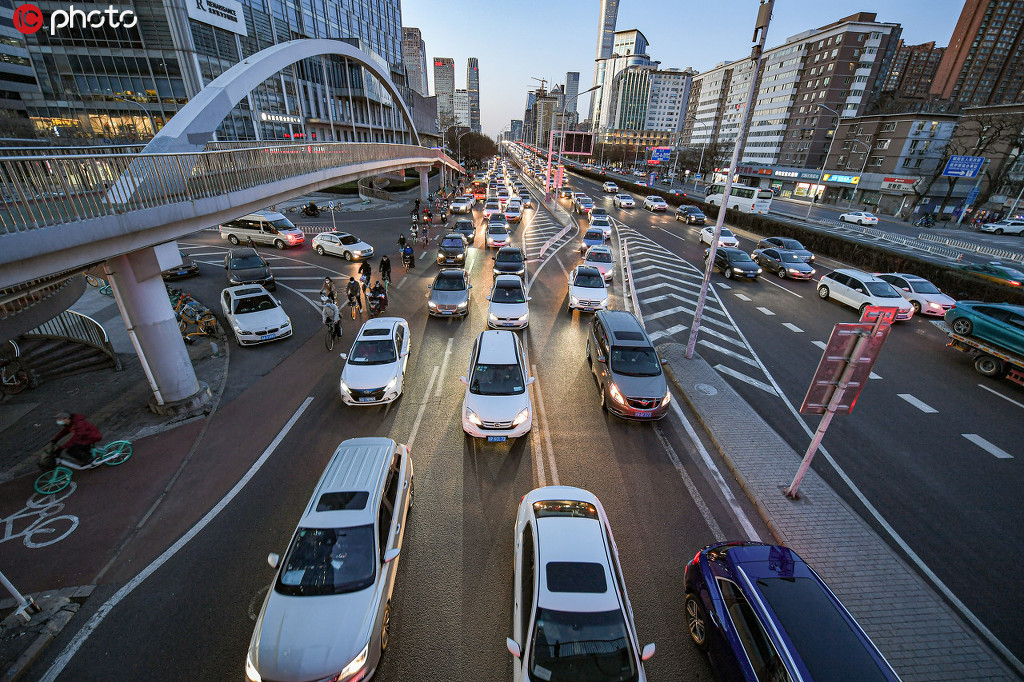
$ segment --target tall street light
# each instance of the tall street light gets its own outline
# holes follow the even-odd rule
[[[698,166],[697,173],[694,177],[694,190],[697,191],[697,179],[701,172],[703,159],[707,142],[707,138],[705,138],[705,142],[703,143],[699,162]],[[705,123],[699,120],[694,116],[692,117],[688,117],[687,120],[691,120],[695,123],[702,125],[705,129],[705,131],[709,130],[709,126]]]
[[[156,130],[155,122],[150,113],[142,104],[134,100],[130,100],[113,94],[113,99],[134,105],[140,108],[147,117],[150,123],[152,131],[152,135],[155,136],[157,131]]]
[[[822,104],[817,104],[816,106],[835,114],[837,118],[837,122],[827,149],[825,158],[822,163],[822,166],[819,172],[819,176],[812,194],[816,195],[817,189],[821,184],[825,165],[827,161],[838,130],[839,119],[841,119],[841,113]],[[815,202],[813,196],[808,202],[808,207],[805,219],[809,221],[811,210]]]
[[[564,102],[562,112],[562,122],[559,140],[557,161],[561,166],[562,162],[562,155],[564,144],[564,136],[566,119],[565,112],[569,107],[569,104],[581,96],[600,89],[603,86],[599,84],[579,93]],[[551,195],[551,151],[549,148],[549,153],[546,180],[546,190],[545,199],[550,201]]]
[[[861,144],[865,146],[865,158],[860,171],[859,178],[862,178],[867,164],[870,157],[871,145],[862,141],[855,137],[851,140],[857,144]],[[853,198],[858,188],[856,185],[852,189],[847,208],[849,212],[852,208]],[[859,185],[859,179],[858,181],[858,187]]]

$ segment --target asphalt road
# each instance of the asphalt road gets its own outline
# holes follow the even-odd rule
[[[513,520],[521,496],[538,485],[557,483],[584,487],[598,495],[610,515],[642,644],[654,640],[658,654],[646,665],[650,679],[711,679],[706,660],[688,641],[683,620],[681,585],[684,565],[698,548],[719,538],[745,538],[723,491],[717,488],[674,415],[656,425],[623,422],[603,413],[583,355],[589,317],[566,313],[566,270],[580,260],[573,240],[544,261],[531,263],[531,327],[524,334],[532,370],[535,420],[531,435],[510,445],[468,442],[462,432],[459,413],[464,389],[460,383],[475,335],[485,329],[486,293],[491,281],[491,263],[479,232],[468,262],[474,286],[470,315],[464,320],[437,320],[426,317],[425,287],[437,269],[427,255],[406,275],[397,266],[389,313],[406,317],[414,334],[404,397],[388,408],[353,409],[342,405],[335,392],[343,361],[321,345],[319,313],[311,305],[326,269],[348,275],[356,266],[303,249],[267,253],[279,282],[278,294],[296,329],[293,339],[252,348],[233,347],[226,410],[238,417],[238,441],[218,454],[227,460],[259,452],[275,437],[278,424],[310,397],[312,401],[252,479],[205,529],[114,608],[70,662],[60,679],[240,679],[257,609],[273,576],[265,555],[283,551],[318,477],[337,444],[347,438],[382,434],[410,444],[416,471],[416,501],[402,551],[393,608],[391,643],[377,680],[506,680],[512,671],[504,639],[510,633]],[[186,283],[202,300],[223,288],[222,244],[215,233],[200,233],[182,244],[204,262],[202,276]],[[406,221],[354,214],[344,225],[379,249],[389,249]],[[543,212],[529,211],[513,237],[532,255],[559,227]],[[741,495],[733,491],[761,539],[770,537]],[[342,350],[349,344],[356,326],[346,319]],[[163,515],[191,502],[184,491]],[[613,291],[613,306],[623,305],[618,280]],[[253,418],[245,419],[245,400],[253,401]],[[195,500],[196,507],[212,506],[217,500]]]
[[[834,419],[823,443],[845,475],[840,475],[820,453],[814,466],[882,535],[892,537],[865,504],[866,500],[905,542],[889,541],[906,556],[908,546],[1018,658],[1024,657],[1024,631],[1020,626],[1021,601],[1012,588],[1024,580],[1018,560],[1024,541],[1018,530],[1022,519],[1019,495],[1024,479],[1021,460],[1024,437],[1024,389],[1006,381],[988,379],[976,373],[968,357],[944,346],[948,338],[922,315],[894,327],[853,413]],[[818,345],[827,341],[834,323],[858,321],[857,310],[818,299],[815,281],[798,282],[767,276],[756,282],[728,281],[717,271],[712,277],[714,288],[741,335],[730,337],[742,343],[724,343],[712,334],[725,328],[720,324],[705,325],[700,338],[718,347],[699,345],[699,351],[722,371],[733,386],[799,453],[805,450],[819,419],[796,416],[822,352]],[[575,175],[570,182],[596,199],[620,223],[619,236],[631,231],[630,254],[647,239],[702,272],[704,245],[698,244],[698,228],[674,220],[672,214],[653,214],[641,209],[616,209],[598,183]],[[684,343],[692,315],[682,310],[657,318],[665,303],[647,304],[663,290],[642,293],[640,306],[649,319],[648,332],[683,323],[687,330],[667,337]],[[743,251],[752,251],[758,237],[735,231]],[[820,275],[841,264],[821,259],[815,264]],[[638,252],[632,268],[644,266],[644,256]],[[658,282],[667,291],[672,281]]]

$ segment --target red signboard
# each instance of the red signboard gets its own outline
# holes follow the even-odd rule
[[[836,412],[851,413],[891,327],[890,325],[861,322],[836,324],[800,409],[800,414],[824,414],[846,371],[852,362],[854,366],[845,383],[841,402],[836,407]],[[852,357],[860,339],[867,337],[856,358]],[[881,309],[876,309],[875,314]]]

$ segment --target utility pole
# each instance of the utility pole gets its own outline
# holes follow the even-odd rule
[[[760,64],[770,22],[774,0],[761,0],[752,40],[756,42],[752,49],[751,56],[753,67],[750,88],[747,96],[743,119],[732,154],[729,172],[725,184],[724,191],[706,264],[704,276],[684,357],[691,359],[694,351],[703,311],[705,305],[718,243],[725,218],[734,177],[755,104],[760,78]]]

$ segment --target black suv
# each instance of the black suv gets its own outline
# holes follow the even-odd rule
[[[675,215],[676,220],[682,220],[689,224],[705,225],[706,217],[698,207],[690,205],[682,205],[677,208]]]
[[[451,232],[444,235],[439,242],[438,251],[436,261],[438,265],[447,266],[464,267],[467,253],[467,242],[465,237],[459,232]]]
[[[453,229],[453,231],[462,234],[470,245],[475,241],[475,226],[473,221],[469,219],[460,219],[455,222]]]
[[[740,249],[728,247],[721,247],[716,250],[714,267],[721,270],[727,279],[736,278],[756,279],[762,273],[762,269],[753,261],[749,255]],[[707,260],[710,250],[706,248],[703,259]]]
[[[493,277],[503,274],[511,274],[525,277],[525,256],[521,248],[509,246],[498,248],[497,254],[493,257],[494,262],[493,271]]]

